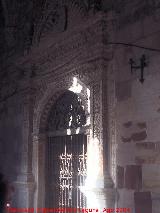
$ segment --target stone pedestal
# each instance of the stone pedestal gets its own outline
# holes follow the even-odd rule
[[[104,208],[115,208],[115,205],[116,191],[114,187],[114,185],[111,178],[110,178],[109,174],[106,174],[105,177],[101,177],[97,179],[96,186],[94,187],[84,187],[83,191],[87,198],[87,208],[97,209],[100,211],[98,212],[103,212]]]
[[[14,203],[13,202],[14,207],[19,208],[33,208],[34,204],[33,202],[34,200],[34,195],[35,187],[35,183],[33,179],[33,175],[28,173],[24,173],[19,175],[16,182],[14,182],[14,183],[16,190],[16,199]]]
[[[115,206],[116,193],[116,189],[114,188],[114,184],[108,172],[107,171],[104,175],[104,190],[106,202],[106,207],[109,208],[114,208]]]

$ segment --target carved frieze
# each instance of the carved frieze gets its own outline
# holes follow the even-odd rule
[[[90,47],[93,50],[94,45],[97,53],[97,47],[98,43],[100,45],[102,40],[102,20],[98,20],[90,26],[83,29],[73,35],[69,36],[55,44],[49,46],[45,51],[41,52],[35,56],[29,61],[29,60],[24,61],[24,63],[20,66],[27,67],[29,62],[30,63],[35,63],[39,74],[43,74],[49,71],[52,71],[54,66],[54,70],[55,70],[67,64],[71,61],[75,61],[77,64],[81,62],[82,63],[88,57],[89,49]],[[92,54],[91,57],[93,57]]]
[[[97,82],[93,85],[92,86],[91,93],[92,91],[92,103],[91,101],[92,107],[92,121],[93,131],[92,129],[93,133],[93,138],[96,138],[100,143],[101,141],[101,130],[102,126],[101,119],[102,114],[101,113],[101,103],[102,105],[101,100],[101,81]]]

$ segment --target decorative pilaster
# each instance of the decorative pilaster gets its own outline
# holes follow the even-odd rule
[[[90,194],[95,197],[95,202],[97,206],[101,209],[106,208],[115,208],[115,201],[116,193],[112,179],[110,173],[110,163],[109,158],[112,156],[110,155],[112,144],[111,146],[112,141],[109,133],[110,132],[109,128],[110,128],[109,122],[111,121],[108,108],[108,100],[111,94],[108,93],[108,85],[107,87],[108,80],[107,78],[108,66],[106,66],[102,63],[99,70],[97,70],[101,76],[100,80],[94,82],[91,87],[91,99],[92,101],[91,106],[92,112],[91,110],[92,126],[92,133],[93,141],[97,143],[98,147],[97,153],[95,155],[99,152],[99,165],[100,169],[99,173],[97,177],[97,181],[94,188],[87,189],[88,195]],[[102,19],[102,39],[103,45],[105,45],[107,41],[103,39],[106,35],[106,28],[110,27],[111,22],[108,19],[108,23],[104,18],[104,22]],[[101,54],[107,53],[106,58],[103,62],[107,61],[107,64],[111,63],[112,58],[112,54],[113,48],[106,46],[103,47],[107,49]],[[91,207],[93,206],[88,206]]]
[[[97,150],[99,153],[99,161],[101,170],[97,179],[97,183],[96,187],[92,190],[95,196],[97,201],[96,201],[100,209],[114,207],[115,196],[115,192],[113,186],[113,182],[110,176],[109,171],[106,167],[107,167],[106,156],[109,152],[106,148],[105,144],[106,142],[106,138],[105,140],[104,135],[108,135],[103,132],[108,130],[104,127],[108,124],[104,123],[105,112],[104,109],[105,108],[104,95],[107,96],[107,94],[105,90],[104,89],[104,84],[106,84],[102,76],[102,80],[99,80],[101,81],[95,83],[92,88],[93,92],[92,95],[94,96],[92,97],[93,103],[92,105],[93,109],[92,113],[93,121],[93,138],[96,138],[97,140],[99,150]]]
[[[107,14],[106,21],[104,19],[103,26],[103,36],[102,34],[103,40],[102,38],[103,44],[103,53],[104,61],[102,65],[102,127],[103,131],[102,135],[103,141],[103,163],[104,185],[104,190],[106,201],[106,207],[109,208],[115,208],[116,191],[113,180],[112,181],[113,176],[111,176],[113,157],[112,152],[113,154],[113,145],[115,138],[114,139],[115,133],[114,110],[114,102],[115,98],[114,93],[114,82],[115,82],[113,70],[110,65],[112,64],[113,56],[113,46],[107,44],[112,40],[114,40],[114,36],[113,21],[114,15],[112,12]]]
[[[17,200],[18,206],[16,207],[28,208],[32,208],[34,204],[34,200],[33,198],[35,186],[34,180],[32,172],[32,134],[31,136],[32,130],[32,95],[31,95],[33,91],[29,89],[23,94],[24,98],[23,97],[22,114],[23,121],[22,124],[22,130],[21,128],[22,133],[22,137],[21,158],[21,169],[17,178],[17,181],[15,182],[17,194]]]
[[[34,174],[36,185],[35,195],[34,197],[35,201],[34,206],[35,210],[37,208],[44,208],[45,206],[45,195],[46,197],[45,190],[45,150],[46,140],[46,135],[44,134],[41,134],[37,135],[33,135],[33,154],[34,152],[33,159]]]

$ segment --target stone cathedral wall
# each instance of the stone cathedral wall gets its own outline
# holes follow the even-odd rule
[[[159,67],[160,55],[160,51],[154,51],[147,49],[140,48],[122,45],[117,45],[113,50],[113,62],[116,75],[116,81],[115,85],[116,97],[115,115],[116,119],[116,141],[117,145],[116,150],[117,174],[118,202],[118,206],[128,206],[132,207],[132,212],[139,212],[148,213],[146,212],[158,213],[160,197],[160,166],[159,161],[160,157],[159,153],[160,142],[159,138],[160,124],[159,106],[160,78]],[[119,29],[115,27],[115,34],[114,41],[128,44],[132,44],[155,49],[160,49],[159,34],[160,25],[159,8],[157,1],[157,9],[154,11],[152,6],[144,8],[141,0],[142,5],[137,3],[137,8],[128,7],[128,15],[121,15],[120,20],[122,20],[123,24],[119,25]],[[147,55],[146,56],[147,67],[144,68],[144,80],[143,84],[139,81],[140,75],[140,69],[134,70],[132,75],[129,60],[131,57],[139,67],[140,63],[140,58],[143,54]]]
[[[34,179],[32,164],[34,165],[32,132],[34,132],[34,110],[38,108],[38,104],[46,91],[50,88],[53,90],[60,89],[63,84],[63,80],[68,78],[67,82],[74,76],[78,77],[83,81],[91,85],[93,81],[101,79],[101,72],[103,77],[103,87],[107,94],[103,94],[104,102],[104,112],[108,117],[104,119],[105,125],[105,131],[109,133],[108,142],[105,137],[106,143],[110,143],[110,150],[106,152],[110,159],[109,164],[111,173],[117,190],[116,205],[119,207],[130,207],[133,213],[158,213],[160,200],[160,141],[159,137],[160,127],[160,75],[159,70],[160,52],[160,14],[160,1],[135,1],[131,3],[119,1],[114,10],[107,15],[103,14],[92,15],[85,24],[78,19],[78,26],[73,30],[69,30],[60,34],[54,34],[41,40],[41,44],[32,48],[29,53],[19,58],[14,59],[14,65],[9,65],[9,72],[14,71],[23,75],[16,82],[18,82],[18,87],[21,92],[10,98],[1,107],[2,112],[0,126],[0,167],[2,172],[6,175],[9,180],[15,184],[15,201],[14,205],[18,207],[26,205],[29,207],[33,197],[33,192],[37,186]],[[142,54],[146,54],[147,65],[144,69],[144,80],[143,84],[139,81],[140,73],[140,69],[138,69],[131,74],[131,70],[129,60],[131,57],[139,65]],[[159,49],[156,51],[146,48]],[[14,85],[12,80],[11,90]],[[13,75],[13,79],[18,78]],[[25,201],[21,203],[17,200]],[[137,45],[138,47],[129,44]]]

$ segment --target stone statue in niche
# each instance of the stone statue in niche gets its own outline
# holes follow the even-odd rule
[[[78,95],[70,91],[67,91],[58,99],[54,106],[51,110],[49,117],[48,126],[48,130],[51,131],[56,131],[68,129],[77,129],[77,128],[85,125],[86,123],[86,116],[85,112],[84,107],[81,100],[78,96]]]

